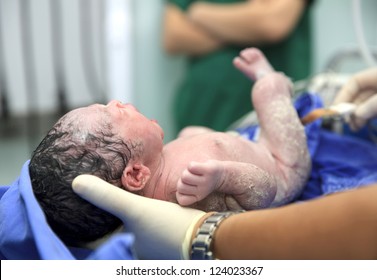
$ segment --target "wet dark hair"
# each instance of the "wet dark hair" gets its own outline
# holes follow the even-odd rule
[[[80,127],[71,123],[67,124],[64,116],[48,133],[33,153],[30,161],[29,168],[33,191],[46,216],[48,223],[54,231],[67,245],[76,246],[83,243],[93,241],[113,231],[121,225],[121,221],[116,217],[87,202],[74,193],[71,186],[73,179],[80,174],[90,174],[95,175],[108,182],[120,187],[122,173],[132,155],[130,145],[118,138],[112,133],[111,124],[102,130],[91,133],[84,131],[80,134]],[[76,135],[82,135],[81,139]]]

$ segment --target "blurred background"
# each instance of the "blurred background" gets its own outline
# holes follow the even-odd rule
[[[174,138],[171,117],[171,103],[173,92],[184,72],[184,57],[171,57],[164,52],[161,45],[161,24],[164,0],[0,0],[0,185],[9,184],[17,177],[21,168],[46,133],[61,115],[74,108],[94,103],[104,103],[112,99],[133,103],[143,114],[152,119],[157,119],[165,131],[166,142]],[[351,73],[369,66],[368,59],[362,52],[366,45],[373,52],[377,43],[377,1],[371,0],[360,1],[360,18],[362,25],[362,35],[355,24],[354,17],[355,8],[352,0],[317,0],[313,9],[314,63],[312,75],[328,71],[331,66],[336,65],[338,71]],[[355,57],[355,53],[362,54]]]

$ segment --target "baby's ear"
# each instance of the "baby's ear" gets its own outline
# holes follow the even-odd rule
[[[142,190],[145,186],[149,179],[151,174],[150,169],[144,165],[140,163],[133,163],[129,162],[125,169],[124,169],[121,180],[122,184],[125,188],[127,190],[131,192],[136,192]]]

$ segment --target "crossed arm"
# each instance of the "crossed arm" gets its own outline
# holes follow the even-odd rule
[[[283,39],[293,30],[304,11],[306,4],[304,0],[274,0],[268,1],[260,0],[244,1],[244,2],[229,4],[210,3],[201,1],[196,2],[191,5],[187,12],[184,12],[174,5],[168,4],[165,10],[163,37],[164,47],[168,53],[179,53],[191,55],[202,55],[213,51],[220,48],[225,45],[233,44],[240,45],[258,45],[268,43],[274,43]]]

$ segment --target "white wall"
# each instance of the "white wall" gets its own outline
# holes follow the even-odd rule
[[[165,54],[162,48],[161,41],[162,14],[163,12],[163,0],[138,0],[134,2],[136,24],[135,22],[135,57],[134,61],[135,65],[135,103],[140,110],[150,118],[157,119],[165,131],[165,138],[167,142],[173,137],[171,113],[171,102],[174,90],[178,82],[184,73],[184,60],[180,57],[170,57]]]
[[[181,57],[170,58],[162,51],[160,38],[163,7],[164,0],[123,0],[132,2],[134,21],[132,34],[134,51],[132,55],[134,102],[139,109],[150,118],[158,119],[161,125],[165,128],[167,141],[171,138],[171,101],[173,94],[173,90],[184,73],[183,68],[184,61]],[[314,9],[314,49],[315,61],[313,73],[321,72],[330,58],[337,52],[345,47],[356,47],[357,43],[353,28],[351,4],[351,0],[317,0]],[[29,91],[26,87],[22,56],[19,13],[21,0],[0,0],[2,29],[6,56],[6,76],[9,88],[11,110],[11,114],[24,114],[29,111],[28,97]],[[34,100],[39,111],[50,111],[56,109],[55,79],[53,73],[51,41],[51,21],[49,9],[49,0],[29,0],[31,4],[31,9],[35,64],[37,100]],[[80,19],[79,0],[53,0],[61,3],[63,20],[64,58],[65,71],[70,107],[74,107],[92,103],[94,99],[86,82],[81,58],[80,39]],[[100,10],[105,6],[103,2],[112,0],[90,0],[93,8],[89,13],[93,20],[92,32],[97,43],[94,47],[95,59],[94,66],[98,85],[105,90],[109,90],[108,80],[105,73],[108,67],[104,61],[104,45],[99,42],[102,37],[101,32],[104,28]],[[371,0],[363,0],[363,17],[368,43],[375,46],[377,39],[376,23],[377,1]]]
[[[352,0],[317,0],[314,9],[313,18],[314,48],[314,67],[313,72],[318,73],[324,71],[329,60],[337,53],[345,49],[351,49],[358,48],[358,43],[355,31],[353,19],[353,11]],[[377,1],[373,0],[360,0],[362,12],[362,22],[364,26],[364,32],[369,47],[377,47]],[[367,64],[358,64],[357,67],[367,67]],[[350,68],[341,68],[346,71]]]

